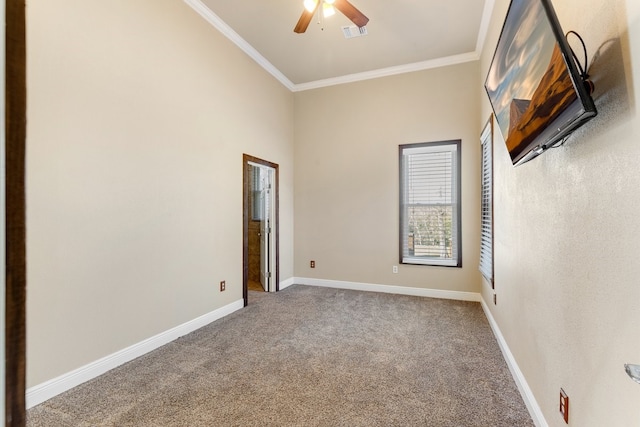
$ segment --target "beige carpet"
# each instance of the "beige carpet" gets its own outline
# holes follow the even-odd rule
[[[28,426],[424,426],[529,426],[533,424],[479,304],[475,303],[295,285],[276,294],[250,292],[248,307],[44,403],[28,411]]]

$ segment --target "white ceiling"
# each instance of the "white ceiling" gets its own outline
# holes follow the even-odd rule
[[[348,39],[344,37],[342,27],[353,25],[340,11],[319,23],[316,15],[304,34],[295,34],[293,29],[303,10],[302,0],[184,0],[206,19],[291,90],[295,91],[453,64],[478,59],[495,0],[351,0],[349,1],[370,19],[366,27],[369,35]]]

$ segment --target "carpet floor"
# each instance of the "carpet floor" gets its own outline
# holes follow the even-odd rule
[[[495,427],[534,426],[479,303],[294,285],[278,293],[250,292],[247,307],[30,409],[27,414],[27,426],[314,426],[472,426]]]

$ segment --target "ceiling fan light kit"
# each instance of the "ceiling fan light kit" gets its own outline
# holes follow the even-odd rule
[[[294,29],[294,32],[299,33],[304,33],[307,29],[309,24],[321,4],[322,8],[323,17],[328,17],[335,14],[335,9],[337,9],[353,22],[357,27],[362,28],[368,23],[369,19],[347,0],[303,0],[304,10],[299,20]]]
[[[303,2],[305,8],[308,12],[313,13],[315,10],[317,6],[318,0],[304,0],[304,4]]]
[[[328,17],[332,16],[335,14],[335,10],[333,6],[330,4],[326,2],[324,2],[323,5],[323,15],[325,18]]]

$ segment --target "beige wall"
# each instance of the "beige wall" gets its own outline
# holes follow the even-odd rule
[[[640,72],[640,15],[636,0],[594,1],[553,1],[564,31],[575,30],[584,37],[592,63],[591,72],[596,88],[594,98],[600,115],[573,135],[562,148],[548,152],[529,163],[515,168],[509,162],[503,139],[498,130],[495,141],[495,284],[499,304],[490,308],[549,425],[566,426],[558,413],[559,388],[564,388],[570,399],[570,426],[628,426],[640,424],[638,405],[640,386],[629,379],[622,368],[625,362],[640,363],[640,264],[637,259],[640,249],[640,115],[638,111]],[[481,90],[508,5],[508,0],[497,0],[484,52],[477,90]],[[483,91],[482,118],[489,117],[490,107]],[[484,300],[491,301],[490,288],[485,284],[483,288]]]
[[[478,63],[465,64],[297,93],[295,97],[295,277],[301,277],[457,291],[480,292],[480,276],[477,269],[479,238],[479,187],[477,181],[479,170],[479,132],[475,124],[479,121],[477,83]],[[392,274],[392,265],[399,265],[398,230],[398,144],[462,139],[462,195],[463,269],[454,268],[400,265],[398,274]],[[316,269],[309,268],[309,260],[316,260]]]
[[[498,0],[481,62],[291,94],[180,1],[155,0],[95,2],[34,0],[28,4],[28,289],[28,386],[34,386],[241,298],[241,160],[243,152],[280,164],[281,281],[294,276],[450,290],[477,292],[482,285],[478,271],[478,134],[491,112],[482,85],[509,1]],[[639,87],[640,75],[640,6],[631,0],[605,2],[554,1],[563,28],[580,31],[588,46],[600,115],[575,134],[566,145],[516,169],[511,166],[499,132],[495,141],[495,242],[497,306],[489,306],[549,425],[564,425],[557,412],[558,390],[563,387],[571,397],[571,426],[639,425],[640,413],[636,408],[640,387],[625,376],[624,362],[640,363],[639,264],[635,258],[640,251]],[[398,275],[390,272],[398,262],[398,144],[460,138],[463,144],[463,269],[401,265]],[[219,294],[218,281],[227,280],[227,292]],[[492,299],[487,284],[481,289],[486,302]],[[295,243],[294,238],[294,159],[295,163]],[[307,267],[310,259],[317,260],[317,269]]]
[[[246,153],[280,164],[281,280],[293,277],[293,95],[180,0],[28,1],[28,139],[27,143],[28,315],[28,386],[34,386],[242,298],[242,153]],[[227,291],[219,293],[218,281],[226,279]]]

